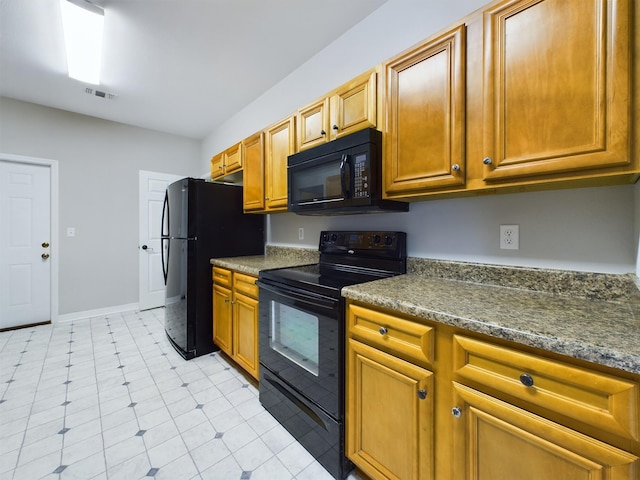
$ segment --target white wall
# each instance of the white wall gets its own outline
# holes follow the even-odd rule
[[[319,232],[325,228],[389,228],[408,231],[409,255],[434,258],[615,273],[640,272],[640,187],[621,186],[430,201],[412,204],[410,213],[337,217],[304,217],[288,214],[270,215],[269,244],[317,246]],[[387,3],[209,135],[202,143],[203,169],[208,168],[210,156],[247,136],[281,119],[335,87],[440,30],[486,4],[487,0],[389,0]],[[499,224],[520,224],[521,248],[517,251],[499,250],[498,245]],[[305,241],[298,241],[299,226],[305,227]]]
[[[0,152],[51,159],[59,162],[59,291],[59,315],[138,303],[138,173],[140,169],[184,175],[200,176],[200,142],[193,140],[0,97]],[[66,227],[76,227],[76,236],[72,238],[66,236]]]
[[[640,196],[633,185],[502,195],[473,198],[434,200],[410,204],[410,212],[336,217],[305,217],[289,213],[271,216],[269,244],[317,246],[320,230],[325,229],[385,229],[405,231],[408,236],[408,252],[409,256],[498,264],[612,273],[635,273],[635,268],[638,235],[634,226],[634,204]],[[520,228],[520,250],[499,250],[499,224],[518,224]],[[304,228],[305,241],[297,241],[299,226]]]

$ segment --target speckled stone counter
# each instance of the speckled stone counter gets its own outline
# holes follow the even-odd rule
[[[422,261],[411,259],[408,263],[409,274],[343,288],[342,295],[347,298],[398,311],[403,313],[592,362],[640,374],[640,302],[634,276],[593,274],[547,270],[475,265],[452,262]],[[473,281],[464,281],[455,278],[461,273]]]
[[[217,266],[257,276],[260,271],[293,266],[313,264],[319,262],[319,253],[317,250],[301,248],[274,246],[267,245],[265,255],[244,256],[224,258],[217,258],[211,259],[211,264]]]

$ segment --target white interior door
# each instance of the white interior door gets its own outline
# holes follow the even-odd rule
[[[51,321],[51,208],[50,204],[51,192],[51,172],[49,166],[0,160],[0,328],[7,328],[35,323]]]
[[[164,277],[162,270],[162,257],[160,237],[161,233],[162,210],[166,189],[169,184],[185,177],[176,175],[140,170],[139,175],[139,305],[140,310],[155,308],[164,305],[165,293]]]

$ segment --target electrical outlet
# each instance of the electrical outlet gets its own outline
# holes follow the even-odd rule
[[[298,239],[300,240],[304,240],[304,229],[303,227],[299,227],[298,230]]]
[[[519,250],[519,225],[500,225],[500,249],[504,249]]]

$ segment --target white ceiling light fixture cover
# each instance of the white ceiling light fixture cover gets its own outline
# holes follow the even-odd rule
[[[100,83],[100,73],[104,19],[104,10],[84,0],[60,0],[69,77],[84,82],[96,85]]]

